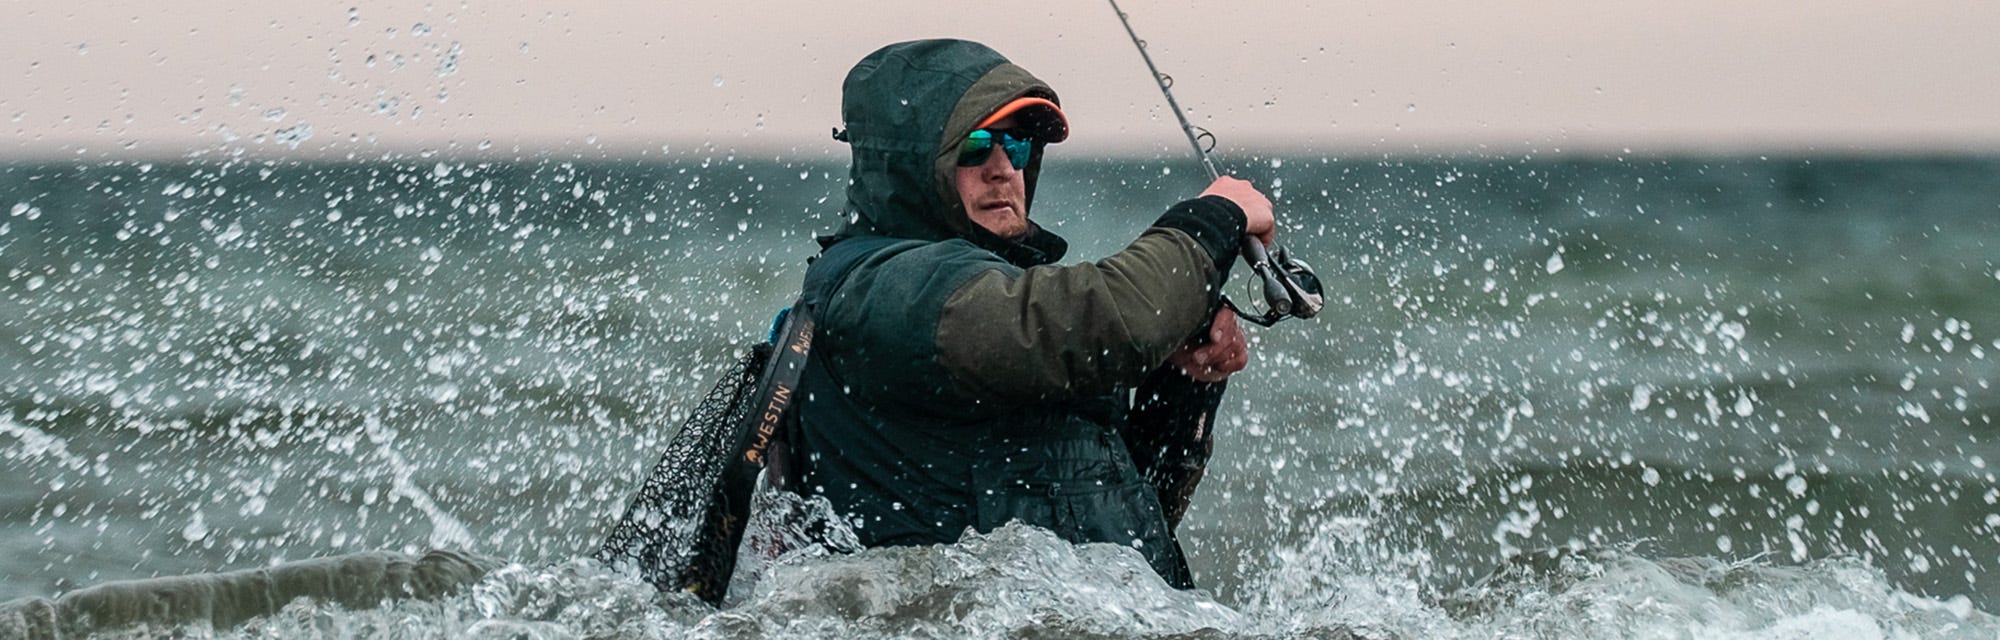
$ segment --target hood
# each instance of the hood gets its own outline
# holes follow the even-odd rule
[[[1058,101],[1053,89],[987,46],[968,41],[941,39],[896,43],[873,52],[856,64],[843,83],[842,116],[845,130],[835,136],[851,144],[852,164],[844,211],[849,221],[835,236],[874,235],[927,240],[966,238],[982,245],[1009,244],[971,223],[955,191],[953,179],[958,141],[975,129],[978,121],[1018,97],[1035,96]],[[1024,171],[1030,212],[1041,163],[1039,151]],[[1033,238],[1029,244],[1042,245],[1050,238]],[[1051,236],[1037,227],[1030,236]]]

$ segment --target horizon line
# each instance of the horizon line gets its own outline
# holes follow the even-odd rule
[[[0,151],[0,163],[216,161],[220,160],[372,162],[418,160],[490,161],[727,159],[732,160],[847,160],[845,145],[830,143],[783,145],[759,140],[659,139],[606,142],[587,137],[520,140],[504,145],[483,141],[470,144],[456,140],[336,143],[299,147],[268,140],[238,140],[205,146],[178,141],[156,143],[118,143],[107,149],[85,145],[37,146]],[[1411,158],[1626,157],[1961,157],[2000,156],[2000,137],[1990,140],[1971,138],[1864,136],[1806,141],[1778,135],[1699,140],[1681,137],[1615,139],[1593,136],[1535,141],[1407,136],[1400,140],[1344,141],[1314,145],[1257,138],[1269,136],[1238,136],[1245,143],[1225,146],[1212,152],[1220,159],[1321,157],[1403,159]],[[1169,139],[1150,144],[1118,142],[1053,147],[1052,160],[1191,160],[1185,141]]]

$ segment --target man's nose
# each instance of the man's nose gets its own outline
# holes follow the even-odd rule
[[[996,148],[990,152],[986,162],[981,165],[983,176],[990,181],[1002,181],[1010,178],[1019,170],[1015,169],[1004,151]]]

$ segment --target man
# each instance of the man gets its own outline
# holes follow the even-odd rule
[[[1099,262],[1057,267],[1067,245],[1029,219],[1043,147],[1067,138],[1068,124],[1052,89],[987,47],[966,41],[932,40],[890,45],[864,58],[845,78],[840,137],[853,147],[844,229],[822,241],[826,251],[808,272],[803,298],[820,323],[787,425],[791,450],[788,487],[828,498],[867,546],[955,542],[965,530],[988,531],[1014,520],[1044,527],[1073,542],[1108,542],[1136,547],[1169,584],[1194,586],[1171,530],[1208,454],[1208,420],[1219,402],[1224,379],[1247,363],[1247,343],[1230,312],[1220,310],[1219,292],[1245,233],[1269,240],[1274,228],[1270,202],[1244,181],[1221,178],[1198,198],[1177,204],[1127,248]]]

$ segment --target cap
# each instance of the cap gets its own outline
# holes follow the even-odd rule
[[[1022,126],[1031,130],[1037,139],[1049,143],[1061,142],[1067,138],[1069,131],[1066,117],[1057,104],[1049,99],[1031,96],[1024,96],[1007,103],[980,122],[977,127],[983,128],[1011,115],[1019,114]]]

